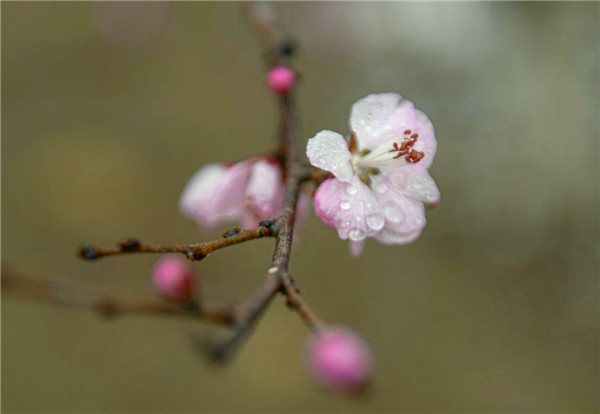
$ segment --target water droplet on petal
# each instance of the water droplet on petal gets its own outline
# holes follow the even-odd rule
[[[350,230],[349,235],[350,240],[355,241],[359,241],[363,239],[364,237],[364,233],[361,229],[357,228],[353,228],[355,229]]]
[[[343,201],[340,203],[340,207],[342,210],[346,210],[350,209],[351,205],[351,203],[347,201]]]
[[[386,219],[393,223],[398,223],[400,222],[402,218],[402,214],[400,210],[394,205],[388,205],[384,207],[384,214]]]
[[[350,185],[346,188],[346,192],[351,195],[355,195],[358,191],[356,187]]]
[[[384,183],[380,183],[375,187],[375,191],[381,194],[387,192],[388,188],[388,186]]]
[[[379,214],[372,214],[368,216],[367,216],[366,220],[367,226],[373,230],[380,230],[383,228],[384,224],[384,218]]]
[[[420,180],[415,180],[412,185],[413,189],[418,191],[422,189],[424,185]]]

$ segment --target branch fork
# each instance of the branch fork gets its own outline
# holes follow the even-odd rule
[[[280,132],[276,152],[284,167],[285,191],[283,206],[278,217],[260,222],[258,227],[250,229],[233,228],[224,232],[221,238],[200,243],[168,245],[143,243],[134,237],[119,241],[114,247],[102,248],[91,246],[81,246],[77,253],[84,260],[96,260],[111,256],[139,253],[179,253],[193,261],[201,261],[218,250],[261,238],[275,238],[275,246],[270,264],[261,284],[245,305],[231,306],[208,306],[201,300],[193,299],[182,301],[163,299],[122,299],[56,283],[45,282],[2,270],[3,287],[46,302],[74,307],[93,309],[103,316],[111,318],[131,314],[150,314],[206,320],[233,328],[233,336],[227,341],[212,347],[211,356],[216,361],[227,361],[251,331],[276,294],[280,293],[285,296],[287,307],[296,312],[313,333],[321,331],[325,325],[305,302],[288,270],[290,260],[298,198],[303,184],[310,181],[318,184],[328,177],[328,173],[302,163],[300,159],[299,145],[301,138],[294,98],[294,89],[278,95]],[[283,65],[289,66],[296,50],[295,43],[283,35],[276,17],[268,3],[249,2],[242,4],[249,21],[253,27],[262,46],[265,63],[268,69]]]

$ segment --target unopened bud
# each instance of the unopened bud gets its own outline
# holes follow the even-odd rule
[[[296,76],[294,71],[284,66],[278,66],[270,71],[267,78],[267,84],[270,89],[274,92],[280,94],[285,94],[289,92],[295,84]]]
[[[307,347],[307,360],[309,369],[316,380],[326,387],[334,390],[346,392],[359,392],[364,390],[369,384],[374,368],[374,360],[370,348],[358,334],[349,329],[341,327],[335,327],[327,329],[309,340]]]
[[[181,300],[189,300],[192,296],[192,291],[194,276],[194,272],[190,262],[179,255],[167,255],[156,262],[152,271],[152,277],[155,288],[163,295],[169,298]]]

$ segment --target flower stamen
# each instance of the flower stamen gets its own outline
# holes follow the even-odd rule
[[[413,164],[418,162],[426,155],[422,152],[414,150],[413,147],[418,140],[419,135],[416,133],[412,134],[412,130],[408,129],[404,131],[404,139],[401,144],[394,142],[393,147],[389,152],[394,152],[398,153],[392,159],[396,159],[404,156],[406,161]]]

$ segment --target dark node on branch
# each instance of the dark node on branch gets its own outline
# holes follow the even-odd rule
[[[78,252],[78,256],[86,260],[94,260],[98,258],[99,257],[96,250],[93,246],[83,246],[79,248]]]
[[[288,58],[289,58],[293,57],[296,53],[298,49],[298,46],[296,42],[295,42],[291,39],[285,39],[279,44],[278,48],[278,52],[282,55]]]
[[[206,257],[206,255],[202,252],[198,250],[190,249],[186,251],[186,257],[190,260],[195,261],[199,261]]]
[[[272,235],[276,232],[274,228],[277,223],[277,219],[272,219],[268,220],[263,220],[259,222],[259,226],[264,228],[269,232],[265,234],[264,234],[261,231],[261,235],[265,235],[265,236]]]
[[[140,243],[139,239],[133,238],[129,238],[121,241],[117,244],[121,251],[125,252],[129,252],[134,251],[139,247]]]
[[[238,234],[241,230],[241,228],[237,227],[236,228],[230,229],[224,232],[222,235],[223,238],[228,238]]]
[[[298,302],[290,298],[288,298],[286,302],[287,307],[293,310],[297,308],[298,308],[299,304]]]
[[[114,302],[108,299],[106,299],[96,304],[96,308],[102,317],[108,318],[112,318],[116,316],[117,316],[118,312],[117,307]]]

